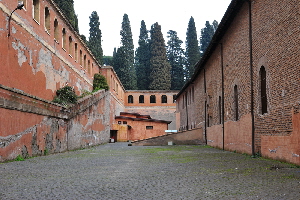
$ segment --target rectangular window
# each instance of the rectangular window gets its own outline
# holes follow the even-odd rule
[[[34,20],[38,22],[39,24],[40,20],[40,4],[39,0],[33,0],[33,16]]]
[[[48,33],[49,35],[50,33],[50,12],[48,8],[49,7],[45,7],[45,28]]]
[[[146,126],[146,129],[149,130],[153,129],[153,126]]]
[[[123,124],[127,124],[127,121],[123,121]]]

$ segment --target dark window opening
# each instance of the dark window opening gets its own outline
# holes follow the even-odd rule
[[[123,121],[123,124],[127,124],[127,121]]]
[[[153,129],[153,126],[146,126],[147,131],[148,130]]]
[[[130,95],[128,97],[128,103],[133,103],[133,97],[134,96]]]
[[[234,103],[235,117],[236,122],[239,118],[238,107],[238,89],[236,84],[234,87]]]
[[[177,102],[176,101],[176,96],[178,95],[173,95],[173,103]]]
[[[48,8],[49,7],[45,7],[45,27],[48,33],[50,34],[50,12]]]
[[[140,95],[139,98],[139,103],[144,103],[144,95]]]
[[[267,113],[267,96],[266,79],[266,71],[263,65],[260,70],[260,81],[261,97],[261,112],[262,114]]]
[[[222,100],[220,96],[219,97],[219,103],[218,101],[219,105],[218,103],[219,117],[219,124],[223,123],[222,122],[222,104],[221,100]]]
[[[156,103],[156,96],[155,95],[151,95],[150,98],[150,103]]]
[[[118,120],[118,124],[121,124],[123,122],[119,121]]]
[[[167,103],[167,96],[166,95],[162,95],[161,98],[161,103]]]

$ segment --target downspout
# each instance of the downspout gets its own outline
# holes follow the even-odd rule
[[[253,72],[253,49],[252,39],[253,41],[252,32],[252,7],[251,0],[247,0],[247,1],[249,5],[248,7],[249,11],[249,41],[250,65],[250,73],[251,91],[251,112],[252,130],[252,156],[255,156],[255,131],[254,114],[254,94]]]
[[[223,146],[223,150],[225,150],[225,135],[224,118],[224,112],[225,114],[224,105],[224,64],[223,49],[223,45],[224,44],[220,43],[221,51],[221,70],[222,92],[222,109],[221,113],[222,127],[222,136],[223,140],[222,142]]]
[[[205,102],[204,113],[205,117],[204,115],[205,122],[204,125],[204,136],[206,146],[207,144],[207,100]],[[206,71],[204,68],[204,91],[206,95]]]

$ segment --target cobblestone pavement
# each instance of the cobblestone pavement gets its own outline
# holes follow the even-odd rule
[[[153,199],[157,200],[180,199],[276,199],[300,199],[300,169],[288,164],[261,158],[252,158],[248,155],[244,155],[215,149],[204,146],[177,146],[149,147],[129,146],[125,143],[111,143],[87,149],[40,157],[0,164],[0,200],[13,199],[17,200],[22,199],[69,199],[73,200],[92,199],[109,199],[113,200],[124,199]]]

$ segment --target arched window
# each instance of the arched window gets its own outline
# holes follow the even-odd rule
[[[155,95],[151,95],[150,98],[150,103],[156,103],[156,96]]]
[[[69,55],[73,56],[73,43],[71,35],[69,38]]]
[[[66,44],[67,46],[66,41],[67,43],[66,39],[67,41],[66,36],[66,31],[64,27],[62,30],[62,38],[63,36],[62,41],[62,46],[65,50],[66,48]]]
[[[59,41],[59,32],[58,25],[58,21],[56,18],[54,21],[54,37],[57,42]]]
[[[40,4],[39,0],[33,0],[33,16],[34,20],[38,22],[39,24],[40,20]]]
[[[167,96],[166,95],[162,95],[161,98],[161,103],[167,103]]]
[[[128,97],[128,103],[133,103],[133,97],[134,96],[130,95]]]
[[[236,122],[239,118],[238,107],[238,88],[236,84],[234,87],[234,103],[235,117]]]
[[[50,12],[48,7],[45,7],[45,27],[46,31],[50,34]]]
[[[268,112],[267,109],[268,102],[267,101],[267,96],[266,79],[266,71],[264,66],[262,66],[260,70],[260,82],[261,98],[261,114],[263,114]]]
[[[139,103],[144,103],[144,95],[140,95],[139,98]]]

